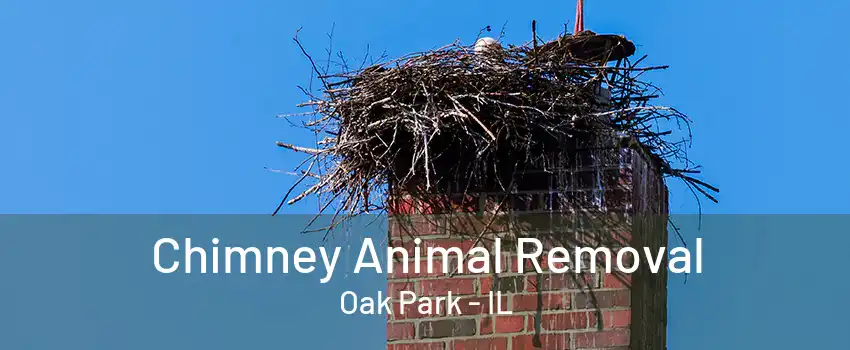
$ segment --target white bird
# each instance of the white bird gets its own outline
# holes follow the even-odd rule
[[[489,37],[484,37],[477,40],[474,46],[474,51],[476,54],[480,54],[488,50],[493,49],[501,49],[501,45],[493,38]]]

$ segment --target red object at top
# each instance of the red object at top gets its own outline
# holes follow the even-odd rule
[[[583,31],[584,31],[584,18],[583,14],[584,10],[583,9],[583,0],[578,0],[577,4],[576,13],[576,19],[575,23],[574,34],[577,34]]]

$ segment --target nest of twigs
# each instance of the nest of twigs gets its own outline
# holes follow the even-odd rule
[[[387,197],[392,193],[425,194],[510,191],[517,177],[525,169],[547,167],[562,153],[602,139],[612,141],[613,147],[640,149],[664,175],[681,179],[694,191],[712,200],[715,188],[691,176],[699,169],[689,161],[685,152],[690,140],[689,118],[674,108],[652,104],[660,95],[659,89],[641,78],[645,72],[667,68],[663,66],[641,67],[641,60],[629,61],[635,47],[624,38],[584,32],[578,35],[565,35],[549,42],[532,41],[520,46],[495,47],[476,53],[473,48],[458,43],[357,69],[342,68],[339,72],[322,71],[303,49],[322,83],[321,92],[305,91],[309,100],[301,105],[312,109],[307,120],[301,120],[300,125],[320,135],[316,144],[308,147],[279,142],[279,146],[305,154],[306,159],[295,172],[301,178],[282,202],[292,204],[315,194],[324,200],[322,212],[330,211],[345,216],[387,210]],[[674,133],[669,127],[678,127],[683,131]]]

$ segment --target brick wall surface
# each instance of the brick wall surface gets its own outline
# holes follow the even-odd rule
[[[550,273],[548,261],[540,261],[546,273],[539,275],[528,264],[525,272],[519,274],[515,252],[505,251],[502,255],[502,272],[485,274],[458,273],[456,259],[436,260],[433,273],[427,273],[424,261],[397,260],[394,270],[388,277],[388,294],[393,297],[393,314],[387,317],[387,350],[503,349],[510,350],[537,349],[665,349],[666,316],[666,274],[651,274],[641,269],[632,274],[598,272],[594,274]],[[663,181],[653,166],[631,149],[622,153],[618,166],[604,171],[616,175],[614,180],[598,179],[595,186],[581,186],[582,178],[589,178],[573,167],[570,178],[572,188],[586,192],[601,191],[606,202],[591,204],[593,195],[582,206],[599,208],[602,213],[625,213],[629,223],[623,231],[609,236],[577,238],[581,242],[603,241],[612,246],[615,241],[637,246],[661,247],[667,244],[666,222],[667,194]],[[390,237],[395,247],[403,247],[412,253],[415,238],[420,238],[423,258],[427,247],[460,248],[464,253],[474,246],[493,248],[482,235],[458,235],[457,231],[478,232],[484,226],[504,234],[485,235],[491,238],[497,236],[510,240],[514,232],[513,226],[493,223],[484,213],[495,194],[469,195],[473,216],[478,224],[458,225],[460,215],[428,212],[421,203],[403,202],[418,208],[421,215],[402,215],[398,209],[390,218]],[[551,181],[536,181],[513,195],[527,201],[526,213],[548,213],[546,225],[553,226],[552,212],[582,210],[574,204],[558,206],[553,199],[555,194],[563,195],[563,189],[552,191]],[[458,304],[461,313],[451,312],[445,304],[422,311],[417,303],[401,309],[399,299],[403,290],[413,292],[419,297],[460,296]],[[503,310],[512,310],[512,315],[492,315],[488,296],[491,291],[502,293],[499,299]],[[424,268],[419,272],[401,270],[405,264],[412,269],[417,263]],[[448,274],[441,270],[442,265],[448,266]],[[468,301],[477,301],[479,305],[470,305]],[[402,212],[411,213],[410,207]]]

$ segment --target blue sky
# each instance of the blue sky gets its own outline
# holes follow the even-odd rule
[[[438,46],[458,38],[470,43],[482,27],[507,25],[507,41],[517,43],[528,39],[531,19],[539,20],[541,36],[552,37],[574,16],[574,1],[539,2],[526,5],[495,1],[371,1],[365,2],[331,1],[297,2],[271,1],[170,1],[120,2],[84,0],[74,1],[6,1],[0,4],[0,36],[5,48],[0,61],[0,148],[6,168],[0,175],[0,211],[10,213],[269,213],[293,178],[264,171],[264,167],[287,169],[298,159],[274,146],[276,139],[300,140],[304,136],[274,116],[293,111],[302,98],[295,85],[309,82],[309,69],[291,40],[296,28],[303,27],[302,37],[310,50],[318,54],[326,48],[326,33],[336,24],[335,47],[352,56],[360,56],[369,44],[373,53],[385,51],[391,56]],[[706,168],[705,179],[721,188],[721,204],[705,206],[706,213],[848,213],[850,189],[846,186],[814,187],[819,180],[842,176],[819,170],[826,166],[841,169],[842,145],[850,120],[832,101],[842,101],[837,83],[847,76],[846,70],[826,68],[844,53],[842,17],[848,5],[835,1],[786,2],[692,1],[587,1],[587,27],[598,32],[625,33],[639,45],[639,54],[649,54],[648,64],[670,64],[672,69],[650,76],[665,89],[666,101],[694,118],[695,138],[691,156]],[[695,202],[675,183],[670,208],[675,212],[696,212]],[[303,212],[313,211],[312,205],[289,210]]]
[[[0,213],[270,213],[294,178],[265,171],[264,167],[289,169],[300,159],[273,146],[278,139],[309,142],[310,136],[291,128],[275,114],[294,112],[302,97],[295,85],[309,83],[310,70],[291,39],[297,28],[304,27],[301,36],[311,51],[320,54],[327,46],[326,32],[336,25],[334,48],[359,58],[368,45],[373,53],[387,52],[390,57],[439,46],[459,38],[470,44],[482,27],[507,25],[507,42],[518,43],[529,38],[531,20],[537,19],[542,37],[553,38],[574,15],[575,2],[457,1],[133,1],[29,1],[0,1],[0,160]],[[703,213],[745,214],[850,213],[850,187],[844,185],[846,135],[850,121],[842,105],[848,70],[832,67],[846,55],[846,18],[850,4],[840,1],[635,1],[587,0],[586,27],[594,31],[625,34],[638,44],[638,54],[649,54],[648,64],[669,64],[671,68],[650,77],[666,90],[664,100],[695,119],[692,158],[705,167],[705,180],[721,188],[720,203],[703,205]],[[671,210],[676,213],[695,213],[697,208],[689,193],[676,183],[671,184]],[[716,294],[717,289],[694,287],[671,293],[671,307]],[[315,210],[310,203],[286,209],[286,213],[308,213]]]

